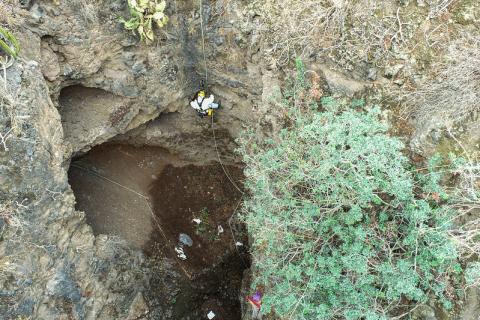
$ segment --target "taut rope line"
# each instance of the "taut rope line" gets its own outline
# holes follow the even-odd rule
[[[208,73],[206,56],[205,49],[205,38],[204,34],[203,17],[203,5],[202,0],[198,0],[200,1],[200,18],[201,28],[202,44],[202,48],[204,64],[205,72],[205,87],[208,86]]]
[[[211,117],[212,121],[211,124],[213,135],[214,142],[218,160],[226,176],[233,186],[243,195],[244,195],[244,193],[233,180],[226,169],[222,161],[221,160],[217,142],[216,137],[214,126],[214,117],[213,113]]]
[[[233,186],[242,194],[242,196],[228,222],[229,224],[230,230],[232,234],[232,238],[237,254],[240,258],[245,267],[247,267],[247,265],[243,258],[239,252],[236,244],[236,240],[234,234],[231,223],[232,218],[236,213],[239,206],[242,201],[245,194],[238,186],[233,180],[226,169],[220,157],[215,131],[214,124],[214,116],[212,112],[212,120],[211,125],[215,147],[216,152],[218,160],[220,164],[225,175]],[[203,21],[203,4],[202,0],[199,0],[200,4],[200,20],[201,26],[202,48],[203,58],[204,62],[205,74],[205,90],[208,85],[208,74],[206,54],[205,47],[205,39]]]
[[[140,197],[144,200],[157,227],[168,244],[171,245],[170,241],[167,237],[162,228],[150,205],[150,198],[132,189],[98,173],[94,171],[84,167],[72,163],[71,166],[84,171],[96,177],[118,186]],[[192,277],[180,263],[177,263],[187,277],[192,280]],[[170,245],[169,247],[170,251],[173,253]]]
[[[203,4],[202,0],[199,0],[200,4],[200,17],[201,27],[202,45],[203,57],[204,61],[205,73],[205,84],[208,85],[208,73],[206,56],[205,49],[205,41],[203,21]],[[225,174],[234,187],[243,195],[244,193],[235,183],[227,171],[225,167],[220,158],[215,132],[214,125],[214,118],[212,113],[212,122],[211,124],[215,146],[216,151],[218,160]]]

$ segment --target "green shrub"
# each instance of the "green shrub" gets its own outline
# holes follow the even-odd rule
[[[471,286],[480,284],[480,262],[476,261],[469,264],[465,271],[465,276],[467,285]]]
[[[152,42],[154,39],[154,34],[153,29],[154,23],[161,28],[167,24],[168,18],[164,13],[166,5],[165,0],[128,0],[128,5],[131,17],[128,21],[123,18],[119,19],[124,25],[125,29],[137,32],[140,37],[141,41],[148,43]]]
[[[426,302],[431,292],[448,308],[452,306],[445,296],[451,276],[461,271],[456,248],[448,235],[453,211],[441,205],[445,194],[439,185],[440,175],[434,172],[422,176],[415,172],[402,152],[404,146],[401,141],[388,135],[388,126],[379,120],[380,108],[365,108],[361,99],[349,103],[325,97],[319,107],[309,100],[309,108],[302,108],[301,100],[308,96],[303,72],[298,72],[297,78],[289,89],[285,91],[288,126],[273,139],[261,141],[251,132],[246,133],[240,141],[240,150],[246,165],[246,185],[251,195],[245,204],[245,220],[253,238],[252,251],[255,279],[253,286],[265,286],[264,307],[266,313],[274,308],[276,314],[294,319],[385,319],[393,312],[400,312],[400,304]],[[297,60],[297,69],[302,70],[303,66]]]

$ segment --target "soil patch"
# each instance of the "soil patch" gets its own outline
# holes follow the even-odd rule
[[[154,258],[172,255],[171,247],[181,249],[185,256],[184,260],[178,257],[179,253],[174,251],[175,258],[187,277],[194,281],[187,282],[175,300],[175,319],[181,319],[191,314],[194,309],[197,319],[204,319],[210,310],[216,314],[215,319],[240,319],[241,312],[239,298],[243,272],[249,266],[248,257],[244,251],[247,241],[245,233],[232,217],[241,203],[241,194],[229,180],[219,163],[205,166],[190,165],[181,167],[167,165],[152,186],[150,196],[154,199],[153,208],[164,234],[168,239],[167,244],[162,234],[153,233],[149,243],[145,248],[145,252]],[[242,168],[228,165],[225,169],[233,181],[240,186],[243,178]],[[182,234],[192,241],[191,246],[181,242]],[[236,246],[236,242],[243,244]],[[168,243],[170,248],[165,247]]]
[[[154,201],[153,205],[154,211],[168,238],[175,244],[182,248],[187,258],[180,262],[193,273],[201,273],[204,268],[210,268],[217,262],[235,250],[234,243],[229,225],[229,221],[233,214],[235,209],[240,204],[241,194],[232,184],[224,173],[219,164],[204,166],[198,166],[190,165],[182,167],[167,165],[154,183],[150,192],[151,197]],[[243,177],[242,168],[230,166],[226,168],[231,178],[238,183]],[[152,233],[151,243],[145,248],[148,253],[155,253],[155,244],[164,244],[164,239]],[[180,239],[181,234],[187,235],[193,242],[192,246],[181,244]]]
[[[114,145],[104,144],[94,148],[85,155],[74,160],[71,165],[69,172],[69,181],[76,198],[76,209],[85,212],[87,221],[96,235],[101,234],[116,235],[124,239],[134,247],[140,249],[149,241],[151,233],[156,231],[152,222],[152,214],[147,201],[141,195],[148,196],[148,190],[153,181],[158,178],[156,174],[162,170],[165,165],[170,164],[183,165],[178,159],[161,148],[155,147],[135,147],[127,145]]]
[[[183,162],[163,149],[149,146],[139,147],[114,144],[105,144],[94,148],[86,154],[74,160],[69,171],[69,180],[77,201],[76,208],[85,212],[87,221],[96,234],[118,235],[134,247],[142,249],[149,258],[153,270],[150,292],[145,293],[149,305],[160,301],[162,310],[172,310],[169,319],[207,319],[207,314],[211,311],[216,314],[215,320],[227,319],[234,320],[241,319],[240,292],[244,270],[249,267],[248,240],[243,225],[232,217],[241,204],[241,194],[232,184],[219,163],[197,166]],[[228,166],[224,168],[237,185],[242,186],[243,172],[241,167]],[[182,249],[186,259],[182,260],[175,249]],[[158,317],[164,318],[165,314],[159,312]],[[188,244],[180,242],[181,233],[183,241]]]

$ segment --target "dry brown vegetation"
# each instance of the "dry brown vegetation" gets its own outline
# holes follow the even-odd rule
[[[449,7],[456,2],[459,2],[459,0],[427,0],[426,2],[428,3],[429,7],[429,12],[428,17],[431,18],[435,18],[443,14],[448,11]]]
[[[425,120],[433,114],[441,116],[452,120],[456,122],[460,121],[471,115],[480,111],[480,37],[472,37],[459,39],[450,45],[444,61],[435,61],[432,66],[432,69],[438,71],[431,77],[420,84],[416,90],[406,95],[408,108],[413,113],[419,121]]]
[[[290,0],[286,1],[270,0],[265,1],[261,0],[252,2],[253,8],[260,11],[265,22],[264,26],[268,32],[267,39],[271,52],[277,56],[280,64],[286,63],[294,56],[308,55],[315,54],[336,58],[338,64],[348,68],[351,64],[360,61],[378,62],[401,46],[412,37],[411,27],[414,16],[405,16],[404,9],[398,6],[396,1],[391,0],[385,1],[363,0],[358,1],[338,0]]]
[[[1,67],[0,88],[0,122],[1,126],[0,135],[0,151],[9,151],[9,140],[14,139],[17,137],[21,136],[22,123],[27,119],[26,117],[18,114],[18,92],[12,93],[9,87],[7,87],[7,82],[5,79],[5,69]]]
[[[421,61],[425,56],[436,55],[445,49],[445,45],[454,29],[450,27],[452,15],[458,9],[468,5],[468,0],[439,0],[411,1],[387,0],[383,1],[369,0],[251,0],[250,9],[259,14],[263,23],[263,34],[267,49],[275,59],[277,64],[282,65],[286,64],[296,57],[305,57],[314,56],[322,60],[327,60],[346,70],[352,70],[364,63],[378,67],[384,67],[398,60],[405,60],[418,54]],[[429,52],[417,52],[422,49]]]

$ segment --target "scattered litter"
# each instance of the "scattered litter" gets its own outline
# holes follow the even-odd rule
[[[179,240],[181,243],[190,247],[193,245],[193,241],[190,236],[186,235],[188,234],[180,233],[179,236]]]
[[[213,311],[210,311],[207,315],[207,316],[209,320],[213,319],[216,315],[215,314]]]
[[[192,221],[198,224],[200,224],[202,222],[201,219],[195,218],[193,219],[192,220]]]
[[[222,226],[220,225],[218,225],[218,234],[220,234],[224,232],[224,230]]]
[[[181,259],[182,260],[186,260],[187,258],[184,252],[182,247],[175,247],[175,251],[177,252],[177,257]]]
[[[235,244],[237,246],[243,246],[243,243],[237,241]]]

